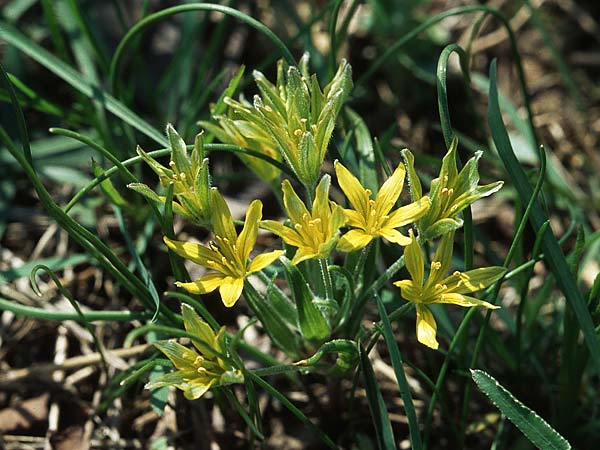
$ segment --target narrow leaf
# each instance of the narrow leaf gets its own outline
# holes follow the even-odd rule
[[[550,228],[543,236],[542,245],[546,263],[556,278],[557,283],[574,312],[581,329],[598,373],[600,373],[600,345],[598,341],[592,320],[585,301],[574,278],[569,271],[569,266],[556,238]],[[523,169],[516,158],[500,113],[496,80],[496,61],[494,60],[490,68],[490,81],[488,115],[488,120],[493,139],[501,159],[517,190],[523,204],[527,204],[533,193],[533,190]],[[539,229],[548,219],[547,214],[537,201],[532,208],[529,219],[533,229]]]
[[[378,446],[380,450],[396,450],[395,441],[387,409],[372,367],[367,354],[361,346],[360,351],[360,364],[364,377],[367,397],[377,438]]]
[[[532,410],[526,406],[517,399],[491,376],[485,372],[480,370],[471,370],[471,376],[481,391],[487,395],[495,406],[540,450],[567,450],[571,449],[571,445],[543,419]]]

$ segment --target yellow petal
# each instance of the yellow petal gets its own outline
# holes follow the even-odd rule
[[[212,250],[199,244],[173,240],[165,237],[163,239],[166,245],[174,252],[183,258],[188,259],[196,263],[204,266],[208,266],[207,261],[220,261],[220,256]]]
[[[477,298],[456,293],[445,293],[431,303],[445,303],[452,304],[465,307],[480,306],[485,307],[489,309],[499,309],[500,307],[484,301],[477,299]]]
[[[393,284],[401,289],[401,295],[405,300],[416,303],[420,302],[421,294],[421,286],[417,286],[412,280],[401,280],[393,283]]]
[[[423,286],[424,272],[424,260],[421,248],[414,234],[413,230],[409,230],[409,235],[411,240],[410,244],[406,246],[404,253],[406,267],[410,274],[412,279],[417,286]]]
[[[216,188],[212,188],[212,221],[214,234],[223,238],[227,238],[230,242],[235,242],[237,238],[237,235],[231,214],[228,206],[223,197]]]
[[[304,203],[298,196],[291,185],[287,179],[282,182],[282,186],[284,205],[289,218],[291,219],[292,223],[297,223],[301,222],[304,215],[309,213]]]
[[[330,238],[337,233],[341,227],[345,225],[347,221],[347,218],[344,212],[344,209],[339,205],[331,201],[329,207],[327,208],[331,208],[331,213],[329,219],[329,225],[328,230]]]
[[[211,349],[215,349],[215,334],[210,325],[201,319],[190,305],[182,303],[182,313],[185,330],[196,336],[207,344],[203,346],[199,341],[192,340],[192,344],[205,356],[210,359],[215,356]]]
[[[152,344],[169,359],[178,370],[187,370],[194,369],[194,363],[199,355],[194,351],[174,341],[157,341]]]
[[[216,377],[207,382],[203,380],[195,380],[191,381],[182,389],[184,392],[184,396],[189,400],[194,400],[199,398],[203,396],[216,382]]]
[[[298,248],[291,262],[294,266],[301,262],[310,259],[318,258],[319,256],[317,252],[309,247],[303,246]]]
[[[238,278],[226,277],[220,285],[219,290],[223,304],[227,307],[232,307],[237,301],[241,296],[244,284],[244,278]]]
[[[502,267],[495,266],[476,269],[465,272],[458,272],[445,279],[442,283],[448,285],[448,291],[461,294],[475,292],[485,288],[489,286],[501,278],[507,270]]]
[[[351,204],[358,213],[363,217],[367,215],[367,212],[369,200],[369,195],[356,177],[338,161],[334,162],[336,175],[340,187]]]
[[[346,217],[347,221],[347,225],[351,227],[365,229],[366,227],[366,221],[364,216],[357,211],[349,209],[344,209],[344,213]]]
[[[347,232],[347,233],[340,237],[337,244],[337,249],[343,252],[350,252],[355,251],[361,249],[365,247],[370,243],[373,238],[373,236],[364,232],[363,230],[354,229]]]
[[[257,255],[250,263],[247,270],[247,273],[251,273],[259,271],[263,269],[271,264],[278,258],[285,253],[282,249],[274,251]]]
[[[271,220],[263,220],[260,224],[261,228],[269,231],[279,236],[286,244],[291,245],[295,247],[299,247],[305,244],[304,243],[298,233],[294,230],[286,226],[281,223]]]
[[[181,287],[193,294],[203,294],[211,292],[221,285],[226,277],[224,274],[218,273],[209,273],[197,280],[189,283],[176,282],[177,286]]]
[[[430,204],[429,197],[425,196],[415,202],[397,209],[392,212],[384,223],[384,227],[397,228],[414,222],[425,214],[429,210]]]
[[[383,237],[390,242],[395,243],[402,246],[406,246],[412,243],[411,238],[408,237],[396,230],[391,228],[384,228],[379,230],[378,234]]]
[[[437,326],[434,317],[427,307],[422,305],[417,305],[416,313],[417,311],[417,338],[419,342],[433,349],[436,349],[440,346],[436,339],[436,334]]]
[[[445,280],[445,278],[451,266],[454,240],[454,231],[452,231],[443,235],[440,241],[437,249],[432,261],[432,269],[430,272],[425,288],[426,290],[435,287],[438,283],[445,284],[449,286],[449,282]],[[434,269],[433,264],[439,265]]]
[[[259,200],[254,200],[250,205],[247,211],[246,217],[243,228],[236,242],[238,256],[240,256],[241,261],[246,262],[255,244],[258,233],[258,226],[259,222],[262,217],[262,202]]]
[[[329,192],[330,184],[331,180],[329,175],[324,175],[321,179],[315,191],[315,196],[312,207],[312,218],[319,218],[324,221],[328,219],[331,214],[331,209],[329,197]],[[345,222],[345,215],[344,220]]]
[[[385,182],[378,191],[375,201],[375,208],[380,215],[386,215],[393,207],[397,201],[402,191],[406,171],[403,165],[399,164],[392,175]]]
[[[189,381],[197,376],[196,368],[192,368],[184,371],[179,370],[162,375],[150,381],[145,385],[145,389],[151,389],[151,390],[167,386],[173,386],[184,391],[189,384]]]

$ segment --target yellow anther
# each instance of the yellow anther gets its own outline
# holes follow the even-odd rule
[[[298,129],[297,128],[294,132],[294,135],[297,137],[299,137],[303,134],[302,130]]]
[[[441,262],[437,261],[435,261],[431,263],[431,269],[434,270],[438,270],[442,267]]]

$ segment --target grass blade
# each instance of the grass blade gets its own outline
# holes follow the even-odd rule
[[[487,395],[495,406],[540,450],[567,450],[571,449],[571,445],[543,419],[532,410],[526,406],[512,395],[508,390],[498,383],[495,379],[485,372],[480,370],[471,370],[471,376],[481,391]]]
[[[406,413],[409,427],[411,446],[412,450],[422,450],[422,445],[419,427],[416,414],[414,407],[410,390],[403,367],[402,357],[392,332],[390,321],[384,307],[383,303],[378,295],[376,295],[377,306],[381,320],[383,335],[390,354],[391,361],[398,384]]]
[[[360,365],[364,376],[366,392],[369,405],[377,438],[378,446],[380,450],[396,450],[395,440],[389,417],[384,400],[378,385],[373,369],[366,352],[361,346],[360,349]]]
[[[106,109],[131,126],[161,145],[167,147],[168,143],[166,137],[119,101],[96,85],[88,82],[75,70],[26,37],[15,28],[5,22],[0,21],[0,38],[17,48],[66,82],[76,90],[88,97],[98,99]]]
[[[569,266],[554,234],[551,229],[543,235],[542,246],[546,263],[554,275],[560,288],[574,312],[595,365],[596,371],[600,374],[600,345],[597,339],[592,319],[588,310],[586,302],[581,293],[574,278],[570,272]],[[519,163],[513,151],[499,108],[496,78],[496,61],[494,60],[490,68],[490,83],[488,113],[488,120],[493,139],[501,159],[517,190],[522,202],[526,205],[533,194],[533,190],[523,169]],[[539,230],[548,219],[541,205],[537,201],[532,208],[530,216],[530,223],[535,230]]]

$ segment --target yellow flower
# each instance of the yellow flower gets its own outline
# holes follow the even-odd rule
[[[208,159],[204,157],[205,153],[203,142],[202,133],[197,134],[191,154],[188,153],[186,144],[173,127],[169,124],[167,128],[167,135],[169,139],[171,148],[171,160],[168,168],[161,165],[138,146],[137,152],[141,157],[159,177],[161,185],[166,188],[172,185],[175,199],[172,203],[174,212],[201,226],[205,226],[210,220],[210,189],[208,163]],[[127,186],[156,203],[165,204],[166,198],[157,194],[147,185],[140,183],[132,183]]]
[[[262,203],[258,200],[253,200],[248,209],[244,226],[238,237],[230,211],[222,195],[214,188],[212,195],[212,221],[214,236],[214,241],[207,247],[197,244],[172,240],[165,237],[164,241],[171,250],[183,257],[215,271],[205,275],[196,281],[188,283],[177,282],[177,285],[194,294],[204,294],[219,288],[221,298],[225,306],[230,307],[234,305],[241,295],[244,285],[244,279],[250,274],[261,270],[271,264],[284,252],[280,250],[257,255],[251,262],[247,261],[257,239],[258,225],[262,216]]]
[[[261,222],[261,227],[268,230],[281,237],[286,244],[297,247],[297,250],[292,260],[292,264],[297,264],[302,261],[313,258],[326,259],[335,245],[339,235],[339,229],[344,225],[346,221],[342,207],[329,199],[330,177],[325,174],[317,186],[311,212],[309,212],[304,203],[298,196],[287,179],[282,184],[284,206],[293,227],[288,227],[276,221],[266,220]]]
[[[219,386],[243,382],[244,377],[241,371],[231,366],[215,354],[225,354],[224,337],[226,327],[222,327],[216,335],[209,325],[201,319],[189,305],[182,303],[182,313],[186,332],[197,336],[204,344],[192,339],[192,343],[198,352],[173,341],[160,341],[152,344],[159,350],[166,355],[175,367],[176,371],[160,376],[146,384],[146,389],[154,389],[166,386],[173,386],[183,391],[186,398],[193,401],[203,395],[213,386]]]
[[[299,67],[289,67],[283,60],[279,61],[276,84],[271,83],[260,71],[252,72],[261,95],[255,95],[252,107],[245,102],[238,102],[228,97],[223,100],[230,109],[229,117],[236,122],[220,122],[221,128],[233,124],[238,130],[229,132],[228,140],[235,134],[241,146],[242,138],[257,146],[251,149],[269,153],[275,149],[304,185],[312,188],[317,182],[338,115],[352,87],[351,66],[343,60],[331,82],[321,88],[316,76],[308,73],[308,53],[301,58]]]
[[[417,221],[417,227],[423,239],[430,240],[461,227],[464,221],[458,216],[463,210],[479,199],[488,196],[502,188],[503,181],[499,181],[486,185],[479,185],[478,162],[482,155],[482,151],[477,151],[473,157],[468,160],[462,169],[458,171],[456,160],[458,141],[456,137],[452,142],[450,148],[443,159],[439,176],[431,182],[429,195],[431,202],[431,206],[426,214]],[[420,182],[414,168],[414,158],[410,151],[406,149],[402,151],[407,167],[409,185],[413,201],[420,199],[422,195]]]
[[[338,242],[337,248],[342,251],[349,252],[361,249],[370,243],[373,238],[382,237],[389,241],[402,245],[408,245],[412,240],[395,229],[413,222],[425,214],[429,208],[430,202],[426,195],[415,202],[390,212],[396,203],[402,191],[405,174],[405,170],[401,163],[381,187],[374,200],[371,197],[371,191],[363,187],[356,177],[340,163],[336,160],[335,169],[339,185],[350,202],[354,209],[344,209],[348,221],[347,225],[353,228],[341,237]]]
[[[424,260],[422,250],[411,229],[410,234],[411,243],[405,249],[405,263],[412,280],[395,281],[394,285],[400,287],[402,297],[407,300],[416,304],[417,320],[417,338],[420,343],[437,350],[439,344],[436,339],[436,321],[426,305],[440,303],[447,303],[465,307],[482,306],[493,310],[499,307],[465,294],[475,292],[485,288],[500,279],[507,269],[501,267],[492,267],[482,268],[461,272],[455,271],[452,275],[446,276],[451,264],[454,232],[447,233],[442,237],[435,255],[432,261],[429,274],[426,283],[424,279]]]

